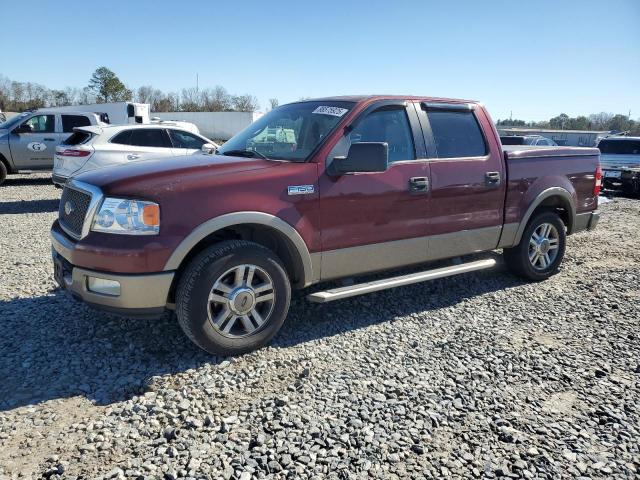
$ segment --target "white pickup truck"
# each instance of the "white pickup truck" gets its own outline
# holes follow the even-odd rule
[[[601,150],[600,162],[603,173],[603,186],[608,189],[620,190],[629,195],[640,195],[640,137],[629,137],[622,136],[618,137],[609,137],[600,141],[597,146]]]
[[[75,127],[82,127],[96,125],[103,125],[98,114],[91,112],[75,111],[71,110],[62,112],[55,109],[40,109],[35,111],[28,112],[15,116],[0,124],[0,185],[6,178],[7,174],[18,173],[30,173],[34,171],[52,170],[56,147],[73,133]]]

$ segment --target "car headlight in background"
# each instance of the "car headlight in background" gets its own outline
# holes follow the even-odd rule
[[[159,233],[160,212],[159,205],[153,202],[138,200],[134,200],[106,197],[94,218],[92,226],[92,231],[118,234],[147,235],[154,235]]]

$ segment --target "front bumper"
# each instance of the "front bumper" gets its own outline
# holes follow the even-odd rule
[[[51,235],[54,270],[54,276],[60,287],[71,294],[75,299],[80,300],[96,308],[127,316],[140,317],[154,317],[163,313],[166,308],[174,272],[164,272],[148,274],[121,274],[91,270],[75,266],[70,261],[75,245],[59,232],[52,230]],[[89,285],[89,278],[119,282],[119,290],[118,294],[109,294],[92,291]]]

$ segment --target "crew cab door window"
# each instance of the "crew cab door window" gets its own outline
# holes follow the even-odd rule
[[[62,114],[62,125],[64,133],[72,133],[75,127],[79,127],[90,126],[91,123],[88,117],[79,115],[66,115]]]
[[[55,129],[55,115],[38,115],[33,117],[23,123],[30,127],[31,133],[54,133]]]
[[[389,150],[389,163],[407,160],[414,160],[416,157],[413,139],[413,135],[405,109],[396,107],[392,109],[383,109],[372,112],[360,122],[356,126],[351,132],[348,137],[349,141],[349,146],[354,143],[363,142],[387,142]]]
[[[437,152],[438,158],[480,157],[487,154],[487,148],[483,134],[473,112],[471,111],[458,111],[434,110],[428,112],[428,118],[430,123]]]

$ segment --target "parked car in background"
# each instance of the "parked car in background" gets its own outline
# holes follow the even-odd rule
[[[78,112],[70,110],[63,113],[49,109],[40,109],[15,116],[0,124],[0,185],[5,179],[7,174],[24,173],[52,170],[55,150],[58,145],[73,133],[75,127],[103,125],[97,114],[90,112]]]
[[[54,169],[52,179],[55,185],[62,186],[70,178],[81,173],[98,168],[140,160],[155,158],[190,155],[201,150],[215,150],[218,146],[210,140],[202,136],[183,129],[169,122],[140,125],[101,126],[76,128],[73,134],[56,148]]]
[[[515,135],[511,136],[501,136],[500,138],[502,145],[519,145],[542,146],[557,146],[557,143],[551,139],[538,135],[534,135],[518,136]]]
[[[629,195],[640,195],[640,137],[612,136],[601,140],[597,146],[601,153],[600,159],[603,172],[603,186],[608,189],[620,190]]]
[[[253,350],[267,344],[285,322],[293,288],[494,250],[503,248],[507,266],[519,276],[540,282],[557,272],[566,249],[566,235],[597,226],[600,182],[599,151],[593,148],[502,149],[494,124],[484,107],[478,102],[417,97],[351,96],[301,101],[275,108],[221,146],[215,155],[196,155],[139,162],[82,173],[65,184],[58,217],[51,229],[55,278],[61,287],[90,305],[131,316],[154,316],[173,308],[186,335],[201,348],[214,354],[233,355]],[[310,293],[309,301],[325,302],[495,266],[492,256],[428,267],[420,271]],[[96,127],[79,129],[78,134],[96,132]],[[83,150],[82,142],[69,148]]]

